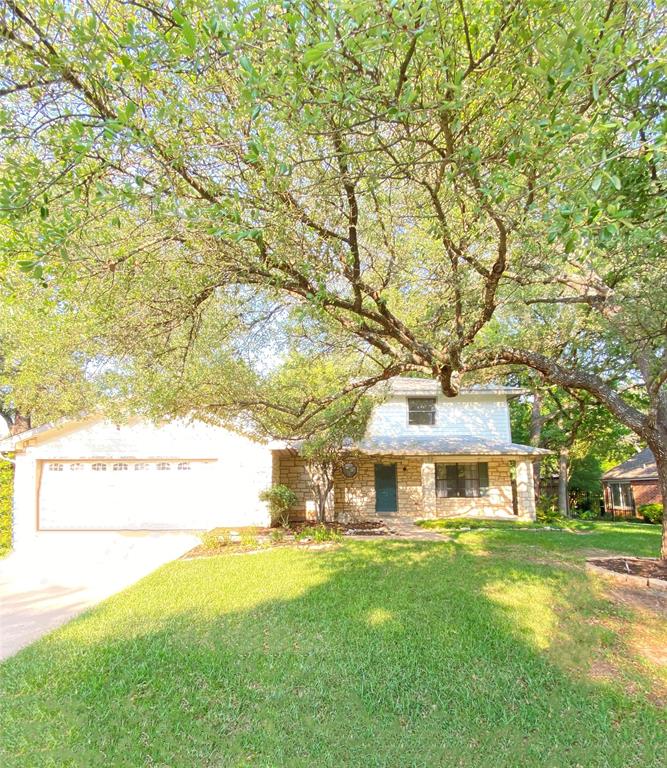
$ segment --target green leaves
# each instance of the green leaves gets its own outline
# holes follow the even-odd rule
[[[197,35],[189,20],[177,9],[172,10],[172,16],[174,20],[179,27],[184,41],[189,52],[194,54],[197,49]]]
[[[329,41],[323,41],[309,48],[304,52],[302,60],[304,65],[307,67],[317,64],[332,47],[333,43]]]

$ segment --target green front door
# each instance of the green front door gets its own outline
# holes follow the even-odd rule
[[[375,508],[377,513],[394,513],[398,511],[397,504],[397,487],[396,464],[375,464],[375,487],[376,503]]]

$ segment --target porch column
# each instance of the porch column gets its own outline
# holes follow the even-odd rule
[[[535,502],[533,472],[533,464],[531,459],[517,459],[516,464],[517,513],[519,517],[532,520],[535,520]]]
[[[422,494],[422,506],[424,516],[436,516],[436,497],[435,474],[435,463],[423,462],[421,466]]]

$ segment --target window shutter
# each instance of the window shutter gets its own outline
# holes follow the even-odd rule
[[[480,496],[488,495],[489,488],[488,467],[488,463],[484,462],[478,464],[479,490]]]

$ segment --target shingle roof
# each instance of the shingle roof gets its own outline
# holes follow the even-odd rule
[[[654,456],[650,449],[646,448],[626,461],[614,467],[603,474],[601,479],[608,480],[620,479],[627,480],[645,480],[658,479],[657,468]]]
[[[549,455],[550,451],[525,445],[474,437],[428,436],[394,436],[367,438],[355,444],[353,449],[365,454],[424,455],[434,454],[441,455],[483,455],[536,456]]]
[[[441,395],[442,391],[439,384],[435,379],[427,378],[395,377],[383,385],[390,394],[397,395],[411,395],[434,396]],[[515,396],[526,393],[527,390],[517,387],[489,384],[484,385],[475,385],[468,387],[461,387],[460,395],[481,394],[502,394],[510,396]]]

